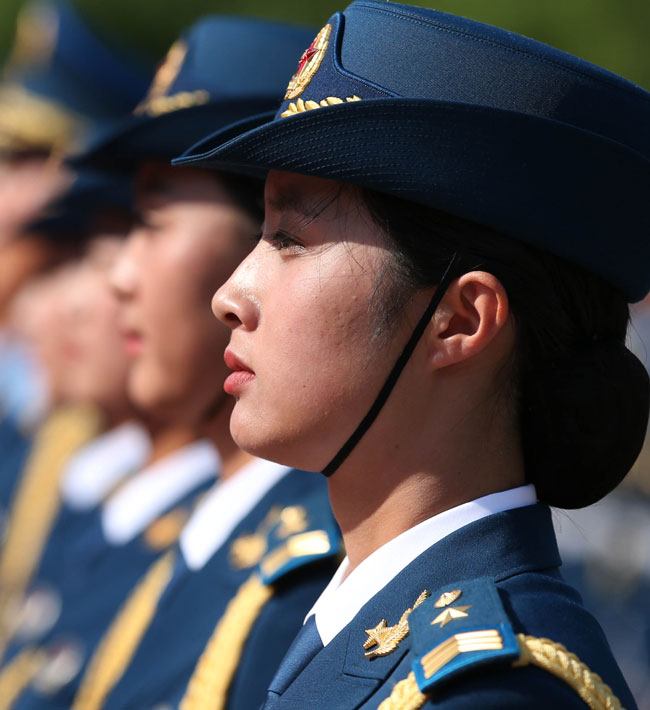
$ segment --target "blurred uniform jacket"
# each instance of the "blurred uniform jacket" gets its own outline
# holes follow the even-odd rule
[[[320,476],[257,460],[215,488],[204,500],[183,533],[159,585],[151,585],[160,568],[153,568],[115,619],[87,673],[73,708],[91,710],[166,708],[247,710],[260,706],[276,667],[300,628],[306,614],[331,577],[341,553],[340,535],[330,509],[326,484]],[[146,597],[156,608],[150,622],[142,623],[141,612]],[[138,642],[129,647],[133,627],[142,628]],[[111,680],[112,669],[124,666],[122,677]]]
[[[213,484],[218,471],[219,459],[213,446],[208,441],[198,441],[174,452],[130,476],[105,500],[81,508],[68,504],[61,508],[34,578],[21,605],[13,638],[5,654],[0,680],[0,706],[9,708],[36,707],[69,707],[85,666],[106,627],[134,585],[154,560],[175,541],[200,496]],[[26,666],[26,659],[32,659],[28,672],[16,674],[15,669]]]

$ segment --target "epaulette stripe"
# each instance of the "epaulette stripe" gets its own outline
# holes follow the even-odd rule
[[[226,705],[228,691],[239,664],[245,643],[255,622],[266,604],[272,596],[273,588],[263,582],[257,574],[253,574],[239,589],[237,593],[229,602],[198,662],[180,706],[180,710],[223,710]]]
[[[260,568],[265,578],[273,578],[279,570],[291,560],[303,557],[310,557],[329,553],[332,546],[327,532],[323,530],[314,530],[295,535],[289,538],[281,545],[270,552],[261,563]]]
[[[462,632],[452,636],[424,656],[421,660],[425,678],[430,678],[458,654],[489,650],[501,650],[503,646],[503,639],[498,630],[494,629],[489,630]]]

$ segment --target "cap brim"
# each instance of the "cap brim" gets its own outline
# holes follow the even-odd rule
[[[85,170],[78,176],[76,181],[61,195],[51,202],[38,217],[27,224],[24,229],[24,233],[36,233],[61,240],[80,242],[89,237],[88,230],[94,217],[103,210],[114,210],[127,213],[131,211],[132,199],[132,185],[130,179],[104,173],[93,173]]]
[[[186,108],[155,116],[145,115],[134,115],[106,128],[91,138],[83,152],[69,157],[68,164],[77,169],[93,169],[131,172],[144,160],[169,161],[205,135],[210,134],[244,118],[266,112],[256,125],[267,120],[273,114],[270,110],[275,102],[264,99],[223,101]]]
[[[589,268],[618,286],[632,300],[643,298],[649,287],[646,265],[650,259],[650,241],[638,237],[650,231],[650,215],[645,207],[650,188],[650,164],[641,154],[607,138],[559,122],[522,113],[468,104],[416,99],[371,99],[315,109],[266,124],[243,134],[230,128],[203,140],[173,163],[258,175],[271,169],[321,177],[359,185],[430,206],[490,227]],[[611,225],[615,224],[631,258],[623,264],[611,257]],[[630,274],[630,264],[635,261],[639,268]]]

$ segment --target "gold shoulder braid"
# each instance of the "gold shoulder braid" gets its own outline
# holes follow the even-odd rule
[[[21,597],[30,581],[39,562],[60,505],[59,482],[66,462],[73,453],[97,434],[99,427],[99,417],[95,410],[79,407],[66,407],[54,411],[37,433],[32,451],[27,461],[14,498],[9,516],[7,536],[0,555],[0,655],[12,634],[10,612],[11,603]]]
[[[83,677],[79,690],[72,706],[72,710],[101,710],[105,700],[126,669],[134,654],[155,613],[160,598],[172,576],[175,559],[175,551],[170,551],[156,561],[132,592],[117,614],[96,650]]]
[[[622,710],[621,704],[609,686],[604,683],[598,674],[593,672],[572,653],[561,644],[548,639],[516,634],[520,652],[520,658],[513,663],[513,667],[534,665],[554,675],[569,685],[581,698],[591,710]],[[420,692],[413,671],[406,678],[396,684],[391,695],[378,706],[378,710],[419,710],[430,696]]]
[[[575,690],[591,710],[622,710],[620,701],[616,697],[610,687],[603,682],[599,675],[593,672],[574,654],[569,652],[563,645],[544,638],[539,638],[518,634],[517,639],[520,650],[520,659],[514,662],[513,666],[535,665],[563,680]]]
[[[394,687],[391,695],[387,698],[378,706],[378,710],[419,710],[424,704],[429,697],[420,691],[413,672],[411,671],[406,678],[398,682]]]
[[[227,607],[198,662],[180,706],[180,710],[223,710],[226,706],[227,694],[238,665],[244,645],[255,622],[264,606],[273,595],[272,586],[264,584],[258,574],[253,574],[240,588]]]
[[[10,710],[14,702],[29,684],[41,667],[46,654],[41,649],[27,648],[13,658],[0,672],[0,707],[4,710]]]

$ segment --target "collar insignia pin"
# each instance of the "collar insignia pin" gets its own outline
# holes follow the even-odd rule
[[[457,589],[452,591],[444,592],[435,603],[434,606],[436,608],[444,608],[450,605],[456,601],[462,595],[462,591]]]
[[[387,622],[384,618],[372,629],[364,630],[368,637],[362,646],[366,651],[365,656],[369,659],[387,655],[392,652],[409,633],[409,629],[408,618],[411,612],[426,600],[431,594],[425,589],[420,595],[412,607],[407,609],[402,615],[398,623],[393,626],[387,626]]]
[[[441,628],[454,619],[470,616],[466,613],[473,605],[452,607],[454,606],[449,606],[459,599],[463,592],[459,589],[448,592],[444,592],[434,604],[434,607],[445,609],[430,623],[433,625],[439,623]]]
[[[232,544],[230,550],[230,561],[232,566],[236,569],[245,569],[253,567],[260,562],[268,550],[269,544],[268,537],[269,533],[282,517],[283,512],[279,506],[274,506],[258,526],[257,530],[253,533],[245,533],[240,535]]]

